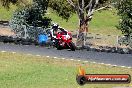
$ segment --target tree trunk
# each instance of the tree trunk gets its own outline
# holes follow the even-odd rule
[[[88,30],[88,21],[85,19],[81,20],[80,19],[80,23],[78,33],[76,44],[76,45],[81,47],[85,46],[86,37]]]

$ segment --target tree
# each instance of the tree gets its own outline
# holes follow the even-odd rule
[[[121,20],[119,23],[119,26],[117,28],[121,30],[123,34],[125,34],[127,38],[125,41],[128,41],[128,43],[132,48],[132,0],[119,0],[117,4],[118,15],[120,16]]]
[[[2,6],[4,6],[4,7],[9,9],[10,8],[10,4],[19,5],[25,6],[29,4],[29,1],[27,0],[0,0],[0,4],[1,2]]]
[[[38,34],[44,32],[44,28],[50,27],[49,26],[51,21],[52,20],[46,17],[43,16],[45,15],[48,5],[48,0],[33,0],[33,4],[30,6],[26,6],[22,8],[17,9],[14,13],[12,18],[9,23],[10,23],[10,26],[17,35],[18,33],[20,37],[27,38],[31,38],[36,39]]]
[[[105,8],[108,7],[109,1],[112,1],[110,0],[50,0],[51,2],[51,4],[49,6],[56,11],[59,15],[60,16],[61,16],[67,19],[73,14],[71,13],[75,13],[76,12],[78,16],[79,20],[79,32],[77,41],[77,45],[81,45],[82,47],[86,34],[88,31],[89,24],[93,16],[94,12]]]
[[[48,7],[52,8],[58,15],[67,20],[68,20],[70,16],[74,13],[77,13],[79,20],[79,32],[77,40],[77,45],[79,45],[83,46],[83,44],[86,34],[88,31],[89,24],[93,16],[94,12],[105,8],[108,7],[109,1],[112,1],[110,0],[45,0],[50,2],[49,3]]]
[[[83,45],[83,41],[86,41],[84,39],[86,34],[83,33],[89,32],[88,31],[88,27],[90,20],[91,22],[92,16],[97,5],[99,1],[100,0],[88,0],[90,1],[86,0],[88,1],[84,0],[78,0],[76,3],[71,0],[66,0],[70,3],[69,4],[73,6],[75,10],[78,15],[79,19],[79,32],[78,39],[77,43],[80,43],[77,45]],[[90,3],[87,3],[88,2]]]

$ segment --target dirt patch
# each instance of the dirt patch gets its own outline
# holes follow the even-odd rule
[[[0,35],[5,36],[11,36],[15,34],[13,31],[12,32],[10,28],[0,28]]]

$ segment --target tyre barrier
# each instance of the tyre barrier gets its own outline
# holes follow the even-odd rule
[[[119,48],[114,47],[110,47],[106,46],[107,47],[99,46],[98,50],[97,48],[95,48],[88,46],[84,46],[82,47],[76,47],[77,50],[81,50],[86,49],[88,51],[102,52],[111,53],[127,54],[132,54],[132,49],[126,48],[121,48],[117,47]],[[39,45],[37,41],[38,40],[28,39],[20,38],[16,37],[18,38],[14,38],[11,36],[0,36],[0,42],[7,43],[13,43],[17,45],[33,45],[38,46]]]
[[[19,37],[14,38],[11,36],[0,36],[0,42],[7,43],[13,43],[17,45],[38,45],[37,41],[32,39],[30,39],[18,38]]]
[[[4,36],[0,36],[0,42],[7,43],[13,43],[14,41],[12,37]]]
[[[32,45],[32,43],[31,39],[23,39],[22,37],[21,42],[21,44],[24,45]]]
[[[0,21],[0,25],[3,26],[8,26],[9,25],[9,21]]]
[[[114,47],[110,47],[108,48],[104,47],[106,48],[97,48],[99,49],[87,46],[85,46],[85,49],[88,51],[103,52],[109,53],[113,53],[126,54],[132,54],[132,49],[126,48],[121,48],[117,47],[119,48]],[[103,46],[102,45],[102,47],[103,47]],[[87,48],[86,49],[86,47],[87,47]]]

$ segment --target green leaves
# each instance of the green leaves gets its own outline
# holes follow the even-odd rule
[[[28,37],[32,38],[36,38],[38,33],[42,32],[44,28],[45,28],[49,27],[51,20],[50,18],[44,17],[44,15],[46,11],[48,6],[48,2],[45,0],[34,0],[33,4],[30,6],[26,6],[17,10],[16,11],[13,16],[12,20],[10,21],[10,25],[13,30],[18,34],[20,33],[20,37],[24,37],[26,31],[27,33],[28,31]]]
[[[49,7],[53,9],[59,16],[67,20],[68,20],[68,19],[72,14],[73,13],[75,12],[74,8],[66,1],[68,0],[50,0],[49,5]]]
[[[128,36],[131,32],[132,34],[132,0],[122,0],[120,2],[119,1],[117,6],[118,12],[119,17],[120,15],[121,20],[119,24],[119,25],[118,29],[119,27],[120,31],[121,29],[124,34],[128,34]]]
[[[120,29],[124,34],[128,35],[128,38],[130,43],[128,43],[132,45],[131,43],[132,43],[131,37],[132,35],[132,0],[122,0],[118,2],[117,6],[118,12],[119,17],[120,15],[121,21],[119,23],[118,29]]]
[[[29,1],[27,0],[0,0],[0,2],[2,5],[3,6],[8,9],[10,8],[10,4],[16,5],[20,5],[25,6],[29,4]]]

